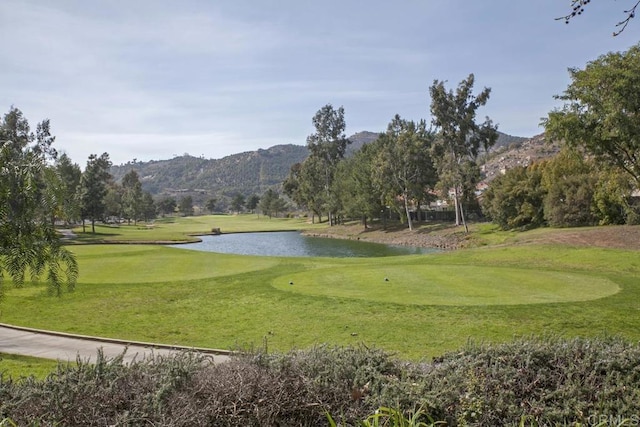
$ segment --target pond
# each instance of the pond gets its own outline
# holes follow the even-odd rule
[[[260,233],[235,233],[201,237],[202,242],[176,245],[169,245],[177,248],[213,252],[246,255],[298,257],[377,257],[433,253],[439,251],[436,249],[390,245],[352,240],[313,237],[305,236],[298,232],[262,232]]]

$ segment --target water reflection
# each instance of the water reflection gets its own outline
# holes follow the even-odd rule
[[[351,240],[321,238],[304,236],[298,232],[266,232],[262,233],[245,233],[225,234],[213,236],[202,236],[202,242],[189,244],[171,245],[178,248],[203,251],[247,255],[298,257],[378,257],[417,254],[423,254],[437,252],[436,249],[389,245]]]

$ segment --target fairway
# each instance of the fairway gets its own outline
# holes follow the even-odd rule
[[[82,263],[80,277],[80,283],[143,283],[185,281],[235,274],[262,269],[276,265],[278,261],[266,257],[240,258],[223,254],[213,257],[205,253],[192,253],[188,251],[156,245],[89,245],[73,247],[72,250]]]
[[[516,245],[502,244],[427,255],[412,255],[377,258],[322,258],[246,256],[193,251],[139,243],[139,235],[154,241],[218,228],[241,231],[291,229],[311,225],[299,219],[271,221],[267,218],[210,216],[193,219],[175,218],[145,230],[123,226],[113,230],[113,239],[137,244],[70,245],[81,267],[77,289],[58,298],[47,295],[45,283],[29,283],[17,290],[8,283],[1,307],[0,322],[65,332],[160,343],[226,349],[267,346],[270,351],[284,351],[321,344],[378,346],[404,357],[419,359],[459,348],[470,339],[488,342],[504,342],[519,336],[553,334],[570,337],[609,334],[640,340],[640,255],[638,251],[552,244],[523,243],[529,233],[515,235],[521,242]]]
[[[343,267],[312,271],[275,279],[272,283],[275,288],[308,295],[349,298],[388,303],[416,305],[445,305],[454,306],[532,304],[592,300],[619,292],[619,286],[607,279],[579,274],[551,271],[539,271],[524,269],[465,266],[417,265],[381,267],[371,266],[364,268]]]

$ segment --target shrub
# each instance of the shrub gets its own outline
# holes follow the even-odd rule
[[[132,425],[195,426],[315,426],[337,421],[342,425],[436,425],[434,420],[453,425],[483,426],[487,425],[621,425],[625,417],[639,423],[640,403],[640,345],[615,338],[586,339],[532,338],[494,345],[469,344],[459,351],[446,354],[428,363],[400,361],[384,351],[365,347],[342,347],[322,346],[286,354],[246,353],[234,357],[227,363],[215,365],[205,356],[189,353],[166,357],[153,357],[126,365],[121,357],[107,360],[99,353],[96,364],[78,360],[76,364],[63,364],[44,380],[28,379],[17,382],[0,376],[0,419],[4,425],[54,425],[77,426]],[[612,423],[599,424],[604,418]]]

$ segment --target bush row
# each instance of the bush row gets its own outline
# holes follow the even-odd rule
[[[328,414],[341,425],[355,425],[381,407],[391,407],[407,413],[424,413],[449,425],[522,425],[524,420],[531,425],[596,425],[604,422],[618,425],[624,419],[631,423],[640,421],[640,345],[615,338],[584,339],[532,338],[496,345],[469,344],[464,348],[427,362],[402,361],[383,351],[362,346],[354,347],[319,346],[311,349],[283,354],[243,353],[222,364],[212,364],[206,356],[189,353],[168,357],[157,356],[125,365],[120,357],[108,360],[99,353],[95,365],[78,359],[77,363],[63,364],[44,380],[0,378],[0,419],[10,420],[17,425],[105,426],[111,425],[216,426],[315,426],[328,424]]]

